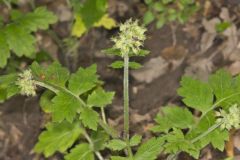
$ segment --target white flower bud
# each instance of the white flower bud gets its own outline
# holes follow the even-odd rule
[[[229,108],[229,112],[227,113],[226,111],[222,110],[221,110],[218,112],[216,112],[217,120],[216,118],[216,123],[222,123],[220,127],[221,129],[225,129],[229,130],[233,128],[234,128],[238,129],[240,126],[240,107],[237,106],[237,104],[235,104]]]
[[[18,85],[21,91],[20,91],[22,95],[33,96],[37,95],[36,94],[36,85],[32,75],[31,70],[25,70],[24,72],[19,74],[19,77],[16,83],[16,85]]]
[[[127,54],[132,53],[136,55],[138,54],[140,50],[140,46],[143,46],[143,43],[146,38],[145,34],[146,30],[144,27],[138,25],[138,21],[132,21],[132,19],[129,20],[123,24],[120,25],[120,31],[119,35],[111,39],[115,43],[113,47],[120,50],[122,56],[123,56]]]

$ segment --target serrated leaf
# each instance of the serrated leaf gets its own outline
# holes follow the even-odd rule
[[[20,56],[26,55],[24,56],[32,58],[35,52],[35,39],[30,33],[26,32],[23,28],[18,26],[14,24],[10,24],[4,29],[7,38],[7,42],[9,46],[9,48],[15,52],[17,56],[22,57]]]
[[[41,66],[36,62],[32,62],[34,63],[30,67],[36,79],[39,79],[37,80],[41,81],[52,84],[52,85],[60,87],[65,87],[65,84],[69,78],[69,71],[64,66],[63,68],[59,62],[55,62],[50,65],[46,68]]]
[[[39,137],[38,143],[35,145],[34,150],[34,151],[38,153],[42,153],[46,156],[44,157],[48,157],[52,155],[57,151],[64,153],[69,147],[71,147],[78,138],[82,132],[82,130],[79,125],[78,123],[70,123],[65,121],[61,123],[51,123],[47,125],[47,130],[42,132]]]
[[[220,128],[218,128],[216,129],[207,135],[203,138],[198,141],[194,144],[197,148],[201,149],[203,148],[207,145],[211,143],[214,147],[220,150],[222,150],[224,149],[225,141],[228,140],[229,136],[227,131],[223,130],[220,130]],[[216,120],[215,115],[213,111],[211,111],[203,118],[201,120],[195,128],[185,136],[189,139],[193,139],[200,135],[206,131],[212,126],[216,124]]]
[[[102,89],[101,90],[100,88],[96,90],[91,93],[88,97],[87,104],[90,106],[103,107],[109,104],[111,104],[115,93],[113,92],[107,92]]]
[[[106,15],[103,15],[101,19],[93,25],[96,27],[100,27],[103,26],[105,28],[109,30],[117,26],[116,23],[116,21],[112,18],[110,18],[108,14],[104,14]]]
[[[231,74],[223,70],[220,70],[215,73],[215,74],[210,76],[209,81],[211,87],[216,97],[216,100],[219,101],[220,101],[225,98],[235,94],[235,87],[233,85]],[[237,99],[235,98],[239,99],[240,96],[238,94],[237,96],[225,99],[220,105],[227,106],[232,103]]]
[[[65,156],[64,159],[67,160],[94,160],[94,154],[90,145],[86,143],[81,143],[83,144],[80,144],[73,148],[70,153]]]
[[[1,55],[0,62],[0,68],[4,68],[2,67],[6,66],[7,62],[7,60],[10,56],[10,52],[8,44],[6,40],[6,38],[4,33],[1,29],[0,32],[0,57]]]
[[[96,130],[98,131],[93,131],[91,135],[91,139],[92,139],[94,146],[93,144],[94,148],[94,151],[99,151],[104,149],[105,147],[104,143],[105,144],[109,139],[109,135],[104,131],[106,130],[100,129]]]
[[[193,153],[197,153],[197,148],[196,150],[194,146],[189,140],[185,139],[185,137],[181,130],[179,129],[174,128],[173,131],[167,134],[163,137],[167,142],[164,146],[165,150],[166,153],[170,153],[175,154],[179,152],[179,151],[183,151]]]
[[[133,135],[135,136],[131,137],[130,142],[130,146],[136,146],[141,143],[142,137],[141,135]]]
[[[99,118],[99,116],[97,112],[90,108],[84,107],[82,111],[81,110],[80,119],[81,119],[84,126],[96,131],[97,129]]]
[[[173,107],[163,107],[162,111],[163,113],[163,115],[158,114],[155,120],[158,124],[158,125],[151,129],[155,132],[168,132],[169,129],[174,128],[178,128],[183,129],[190,128],[195,124],[193,115],[192,114],[188,109],[175,106]]]
[[[134,157],[134,160],[155,160],[160,153],[163,149],[162,146],[164,142],[164,140],[159,138],[155,138],[156,137],[149,139],[149,140],[141,145],[138,150]]]
[[[181,81],[181,86],[178,90],[178,94],[183,97],[183,101],[186,105],[190,107],[198,110],[204,112],[208,111],[208,110],[211,106],[213,102],[213,95],[211,87],[206,83],[193,79],[189,77],[183,77]]]
[[[69,82],[68,88],[75,94],[78,95],[80,95],[94,88],[99,81],[98,80],[98,75],[96,73],[97,68],[95,64],[85,69],[83,68],[79,68],[77,72],[71,75]]]
[[[87,0],[85,2],[80,10],[80,14],[84,23],[86,27],[86,28],[90,28],[94,23],[99,21],[103,16],[106,12],[107,6],[107,1],[105,0]]]
[[[112,139],[114,140],[109,141],[107,145],[105,146],[108,148],[114,151],[119,151],[125,149],[127,146],[126,142],[122,141],[124,140],[116,139]]]
[[[72,123],[75,118],[78,112],[79,113],[82,109],[82,104],[73,96],[68,93],[62,92],[60,92],[53,98],[52,103],[53,101],[52,109],[52,113],[53,121],[57,122],[61,122],[66,119],[68,122]]]
[[[34,31],[34,32],[38,30],[39,29],[44,29],[42,30],[48,29],[49,25],[57,22],[57,17],[51,12],[46,9],[46,7],[40,7],[38,8],[37,8],[32,12],[22,16],[17,19],[21,26],[27,29],[27,31]]]

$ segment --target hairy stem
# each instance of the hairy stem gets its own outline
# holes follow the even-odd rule
[[[127,144],[127,151],[128,155],[131,159],[133,158],[133,154],[131,148],[129,144],[129,57],[130,56],[126,55],[124,57],[124,73],[123,88],[124,92],[123,90],[124,98],[123,96],[124,100],[123,99],[124,107],[124,139]]]
[[[127,141],[129,141],[129,59],[128,55],[125,55],[124,58],[124,78],[123,82],[124,98],[124,139]]]

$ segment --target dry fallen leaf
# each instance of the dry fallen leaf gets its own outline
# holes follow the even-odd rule
[[[199,59],[195,62],[192,62],[185,70],[185,75],[191,76],[196,78],[199,79],[206,81],[213,70],[213,66],[214,66],[211,60],[206,58],[202,58],[204,59]]]

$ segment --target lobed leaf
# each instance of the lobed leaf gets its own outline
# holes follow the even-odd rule
[[[181,81],[181,86],[178,90],[178,94],[183,97],[183,101],[186,105],[190,107],[198,110],[202,112],[207,112],[213,103],[213,95],[211,87],[206,83],[193,79],[189,77],[183,77]]]
[[[155,160],[160,153],[163,149],[162,146],[164,142],[164,140],[160,138],[155,138],[156,137],[149,139],[149,140],[141,145],[138,150],[134,157],[134,160]]]
[[[58,122],[63,122],[61,121],[66,120],[71,123],[72,123],[76,116],[83,108],[82,104],[79,102],[77,98],[73,96],[68,93],[63,92],[59,92],[52,100],[53,104],[52,105],[52,115],[53,121]]]
[[[88,96],[87,104],[90,106],[103,107],[109,104],[111,104],[115,93],[113,92],[107,92],[102,89],[98,89],[94,91]]]
[[[79,96],[80,95],[92,89],[96,86],[99,81],[98,79],[98,75],[96,73],[97,68],[95,64],[85,69],[83,68],[79,68],[77,72],[71,75],[69,82],[69,83],[68,87],[70,91],[74,93],[74,94]]]
[[[90,108],[86,107],[84,107],[81,112],[80,116],[80,120],[81,119],[84,126],[96,131],[98,126],[99,116],[97,112]]]
[[[92,149],[90,145],[86,143],[83,143],[78,145],[72,149],[71,148],[71,152],[64,157],[65,160],[94,160],[94,154]]]
[[[51,123],[47,125],[47,130],[42,132],[39,137],[39,139],[37,143],[34,148],[34,151],[38,153],[42,153],[46,156],[44,157],[48,157],[52,155],[57,151],[64,153],[69,147],[71,147],[78,138],[82,132],[82,130],[79,125],[79,123],[73,122],[75,123],[71,123],[64,121],[61,123]]]

